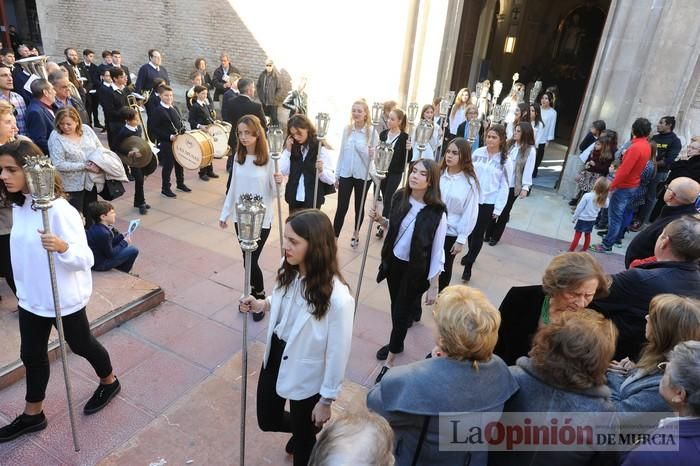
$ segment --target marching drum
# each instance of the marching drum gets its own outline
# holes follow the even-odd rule
[[[228,144],[228,141],[232,126],[229,122],[217,121],[206,127],[206,131],[213,140],[214,152],[214,158],[220,159],[228,155],[230,151]]]
[[[197,170],[210,164],[214,154],[214,146],[212,138],[204,131],[200,130],[192,130],[179,135],[175,139],[172,144],[173,154],[176,161],[184,168],[190,170]]]

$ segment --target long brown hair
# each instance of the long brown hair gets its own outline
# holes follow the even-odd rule
[[[289,118],[287,125],[287,137],[292,137],[291,130],[293,128],[299,129],[307,131],[307,139],[304,145],[314,145],[319,142],[316,128],[312,121],[305,115],[298,113]],[[323,147],[329,149],[333,148],[323,138],[322,143]],[[295,140],[292,144],[298,144]]]
[[[322,212],[316,209],[305,209],[296,212],[289,216],[286,221],[295,233],[308,242],[308,246],[304,260],[306,272],[303,295],[306,301],[313,306],[312,315],[319,320],[323,318],[329,310],[334,277],[338,278],[340,282],[348,286],[340,271],[337,255],[337,244],[333,227],[329,218]],[[287,290],[289,286],[297,276],[299,272],[298,266],[291,265],[285,260],[277,273],[277,285]]]
[[[254,134],[256,138],[255,154],[249,154],[257,156],[256,157],[254,164],[258,166],[263,166],[267,164],[269,159],[269,149],[265,133],[258,117],[250,114],[241,117],[238,121],[235,128],[232,128],[232,131],[237,131],[240,124],[246,125]],[[247,148],[238,139],[237,146],[237,162],[242,165],[245,163],[246,157],[248,154]]]
[[[474,181],[477,191],[480,191],[480,187],[476,173],[473,164],[471,150],[471,145],[465,138],[458,137],[451,140],[448,144],[448,150],[450,145],[454,144],[457,148],[459,152],[459,156],[460,168],[467,178],[467,179],[470,184]],[[441,173],[446,170],[447,170],[446,157],[443,157],[440,163],[440,169]]]
[[[520,120],[520,122],[516,124],[515,128],[521,128],[520,129],[521,133],[520,142],[519,140],[520,145],[518,153],[518,157],[526,157],[530,148],[535,146],[534,131],[530,122],[526,120]],[[515,138],[513,134],[513,139],[507,141],[508,152],[516,143]],[[515,135],[515,129],[514,130]]]
[[[409,170],[409,177],[413,169],[418,163],[422,163],[426,169],[428,186],[423,198],[423,202],[428,206],[438,205],[445,208],[444,202],[442,201],[439,183],[440,177],[440,168],[437,162],[431,159],[419,159],[410,163]],[[405,187],[399,200],[398,208],[402,218],[410,209],[410,204],[409,199],[412,193],[407,176]]]
[[[499,150],[501,157],[500,163],[503,167],[508,157],[506,144],[507,138],[505,128],[502,124],[493,124],[485,131],[484,140],[489,132],[494,132],[498,136],[500,141],[499,146]]]
[[[7,155],[13,158],[20,169],[25,165],[27,156],[38,156],[43,155],[41,149],[35,144],[26,138],[22,138],[0,146],[0,155]],[[4,203],[13,203],[23,207],[26,197],[22,192],[9,193],[4,183],[0,179],[0,197]],[[54,182],[54,194],[56,198],[65,197],[62,180],[58,171],[56,171]]]
[[[700,300],[688,297],[684,297],[672,294],[660,294],[651,299],[648,316],[649,334],[648,340],[642,350],[640,358],[636,365],[637,368],[647,373],[654,373],[658,371],[657,364],[667,360],[668,354],[676,344],[684,341],[695,340],[700,340]]]

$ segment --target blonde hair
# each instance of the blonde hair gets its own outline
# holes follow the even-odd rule
[[[648,314],[649,336],[636,367],[647,373],[657,372],[657,365],[661,362],[666,361],[668,353],[672,350],[675,345],[681,342],[691,340],[700,340],[700,300],[689,297],[684,297],[672,294],[659,294],[651,300]]]
[[[460,89],[458,93],[456,94],[455,101],[450,112],[449,118],[452,119],[458,110],[465,107],[470,103],[468,99],[466,103],[462,101],[461,97],[463,93],[467,93],[467,94],[471,99],[471,94],[468,88],[464,88]],[[466,115],[466,108],[465,113]]]
[[[365,118],[364,127],[368,143],[371,143],[372,132],[373,128],[371,119],[371,115],[368,103],[365,99],[359,99],[353,102],[352,106],[359,105],[362,107],[365,113]],[[349,128],[350,126],[351,130],[354,126],[354,122],[351,115]]]
[[[61,121],[66,118],[70,118],[77,123],[76,132],[77,135],[81,136],[83,135],[82,122],[79,114],[75,108],[71,107],[65,107],[56,112],[54,126],[56,130],[59,134],[64,134],[60,126]]]
[[[445,288],[439,295],[433,313],[439,336],[439,346],[447,356],[459,360],[471,360],[477,362],[483,362],[490,359],[497,341],[501,317],[499,311],[493,306],[482,292],[476,289],[462,285],[456,285]]]
[[[604,209],[609,191],[610,183],[606,176],[600,176],[596,181],[593,187],[593,191],[595,194],[595,199],[594,201],[597,206]]]
[[[613,322],[605,318],[600,314],[588,308],[574,312],[567,311],[562,314],[560,319],[540,329],[535,335],[532,348],[529,353],[532,363],[538,374],[548,383],[563,389],[585,389],[605,384],[608,365],[614,354],[618,332]]]
[[[7,114],[14,115],[15,108],[14,105],[9,102],[5,100],[0,100],[0,116],[4,116]]]
[[[321,432],[309,460],[309,466],[333,466],[339,464],[371,465],[378,466],[392,466],[396,463],[393,454],[394,435],[392,429],[387,420],[375,413],[364,410],[359,412],[349,413],[335,420]]]

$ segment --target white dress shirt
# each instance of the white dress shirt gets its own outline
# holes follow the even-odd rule
[[[555,129],[557,118],[557,114],[556,110],[550,107],[546,109],[541,109],[541,115],[544,126],[543,131],[541,131],[539,135],[540,137],[538,144],[545,143],[555,139]]]
[[[446,235],[457,238],[456,242],[463,245],[466,244],[467,238],[475,227],[478,215],[478,207],[480,195],[476,184],[476,180],[470,179],[461,171],[456,174],[449,174],[447,170],[443,170],[440,180],[440,185],[441,197],[447,208],[447,231]]]
[[[451,134],[457,134],[458,127],[462,122],[466,121],[466,105],[465,105],[455,111],[449,118],[449,129]]]
[[[230,216],[234,222],[237,222],[235,207],[240,195],[244,193],[252,193],[261,195],[266,208],[262,228],[270,229],[274,210],[273,208],[275,200],[274,163],[270,158],[265,166],[260,166],[253,164],[257,156],[248,154],[243,165],[238,163],[236,154],[234,154],[232,182],[226,197],[225,202],[220,215],[220,221],[226,221]]]
[[[499,216],[507,202],[509,189],[509,174],[513,172],[512,161],[509,157],[506,161],[505,164],[501,165],[501,153],[489,154],[485,146],[476,150],[472,156],[473,164],[478,178],[481,191],[481,204],[494,204],[494,214]]]
[[[335,183],[335,176],[333,160],[329,152],[325,147],[321,146],[319,151],[319,155],[317,159],[323,161],[323,169],[319,176],[319,181],[332,185]],[[291,153],[285,148],[281,155],[279,166],[280,173],[285,176],[289,176],[291,161]],[[305,194],[304,175],[302,171],[299,181],[295,198],[299,202],[305,202]],[[308,145],[304,145],[301,150],[303,163],[308,153]]]
[[[411,242],[415,227],[415,220],[417,216],[426,204],[411,197],[410,195],[409,200],[411,207],[409,211],[402,220],[393,249],[393,253],[395,257],[406,262],[410,261],[410,256]],[[444,254],[444,242],[447,229],[447,219],[445,214],[443,214],[434,236],[431,253],[429,270],[427,278],[429,281],[443,271],[445,259]]]
[[[367,169],[369,161],[369,148],[370,144],[374,144],[379,140],[376,131],[370,130],[370,140],[367,139],[367,129],[363,127],[359,129],[353,127],[346,127],[344,131],[338,161],[336,176],[344,178],[353,178],[363,180],[367,180],[371,178],[367,175]]]

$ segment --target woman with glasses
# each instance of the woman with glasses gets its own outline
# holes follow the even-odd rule
[[[611,361],[608,373],[608,386],[613,390],[612,399],[620,413],[649,412],[662,412],[668,410],[668,406],[659,393],[659,384],[662,377],[668,354],[676,344],[689,340],[700,340],[700,300],[671,294],[661,294],[652,299],[646,319],[645,335],[647,343],[643,348],[638,361],[634,362],[627,357],[620,361]]]

